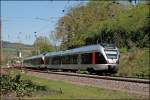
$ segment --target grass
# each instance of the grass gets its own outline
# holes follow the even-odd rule
[[[58,90],[58,92],[61,88],[62,92],[63,93],[51,93],[53,94],[49,93],[39,92],[35,92],[32,98],[45,99],[134,99],[137,97],[133,96],[132,96],[125,92],[116,91],[105,89],[88,86],[85,86],[73,84],[62,81],[58,81],[43,79],[38,77],[26,75],[27,74],[22,74],[22,78],[25,79],[29,79],[36,83],[36,84],[48,86],[47,87],[50,89]],[[11,72],[12,75],[15,74],[19,73],[15,71],[16,72]]]
[[[46,95],[39,98],[44,99],[49,99],[47,98],[59,99],[77,99],[82,98],[87,99],[85,98],[90,99],[94,99],[92,98],[96,99],[100,98],[107,99],[112,99],[127,98],[133,98],[126,93],[122,93],[115,91],[107,90],[93,87],[85,86],[76,85],[68,83],[61,81],[52,81],[51,79],[51,81],[35,77],[31,76],[33,77],[30,77],[30,79],[39,84],[42,84],[48,86],[50,88],[58,89],[61,88],[63,92],[63,94],[55,95]]]

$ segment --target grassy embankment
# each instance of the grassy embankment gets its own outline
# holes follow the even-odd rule
[[[137,48],[133,49],[132,49],[128,51],[124,48],[122,49],[120,49],[120,54],[121,52],[120,59],[120,65],[119,70],[117,74],[123,76],[134,77],[145,78],[149,78],[150,74],[149,61],[149,50],[148,48],[138,49]]]
[[[29,76],[25,74],[20,74],[22,75],[22,79],[29,79],[36,83],[36,84],[43,85],[47,86],[49,89],[56,90],[58,90],[58,92],[55,91],[55,93],[39,92],[35,92],[32,97],[28,97],[26,98],[41,99],[134,99],[138,98],[134,96],[125,92],[117,91],[110,90],[106,89],[99,88],[88,86],[74,85],[76,84],[67,83],[62,81],[58,81],[48,80],[40,78],[33,76]],[[59,91],[61,87],[61,92],[59,92]],[[13,72],[16,73],[16,72],[17,71]]]

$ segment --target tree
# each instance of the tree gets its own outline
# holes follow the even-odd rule
[[[57,25],[56,29],[57,37],[61,39],[62,41],[62,45],[61,43],[62,48],[67,48],[65,49],[77,47],[82,45],[95,44],[101,42],[111,42],[115,43],[118,47],[125,47],[130,48],[133,46],[143,47],[148,46],[149,40],[148,36],[149,32],[149,6],[143,3],[140,4],[140,3],[135,6],[123,5],[123,4],[112,1],[94,1],[90,0],[86,5],[78,5],[70,9],[66,15],[60,19]]]
[[[103,23],[104,25],[107,20],[114,20],[119,15],[122,10],[122,7],[116,3],[114,5],[112,1],[91,1],[86,5],[79,5],[69,10],[67,14],[59,20],[58,25],[56,29],[56,32],[63,42],[62,46],[65,48],[75,47],[87,44],[86,40],[90,38],[88,37],[92,37],[98,34],[99,36],[97,37],[103,37],[100,35],[103,35],[103,30],[106,31],[107,27],[103,27]],[[107,39],[108,34],[106,35],[105,33],[105,38]],[[97,41],[96,39],[94,42],[94,44],[96,40]]]
[[[33,46],[34,44],[35,50],[33,50],[32,54],[33,53],[34,54],[32,55],[37,54],[48,52],[50,52],[54,50],[54,48],[50,43],[47,37],[40,36],[39,38],[38,36],[34,43]]]

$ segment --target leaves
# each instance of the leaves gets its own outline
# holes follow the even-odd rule
[[[42,36],[38,37],[34,43],[35,51],[34,49],[33,54],[37,54],[38,53],[36,52],[41,53],[52,51],[54,50],[54,48],[50,43],[47,37],[43,37]]]
[[[1,75],[0,79],[1,83],[0,84],[1,88],[1,92],[4,93],[12,92],[15,91],[17,96],[19,97],[28,96],[32,96],[33,92],[38,91],[47,91],[47,87],[46,86],[42,86],[34,84],[31,80],[23,80],[22,81],[21,76],[22,75],[18,74],[14,77],[9,76],[11,75]]]
[[[75,47],[83,45],[94,44],[101,42],[111,42],[115,43],[118,47],[125,47],[129,48],[133,46],[133,45],[142,47],[145,46],[149,46],[142,43],[141,44],[141,40],[145,42],[144,43],[148,44],[147,34],[149,33],[149,18],[148,20],[149,13],[149,9],[147,4],[142,3],[136,6],[127,5],[123,5],[115,2],[113,1],[90,1],[85,5],[78,5],[70,9],[66,15],[60,19],[57,25],[56,30],[57,37],[62,40],[62,45],[61,43],[62,48],[66,48]]]

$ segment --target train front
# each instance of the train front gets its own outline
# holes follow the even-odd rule
[[[104,47],[104,53],[108,66],[108,72],[111,73],[116,73],[118,71],[119,63],[119,51],[117,47],[113,44],[105,44],[101,45]]]

